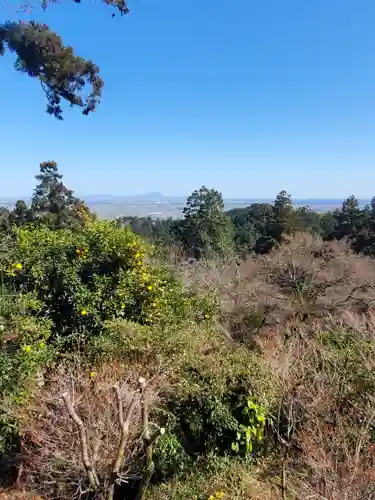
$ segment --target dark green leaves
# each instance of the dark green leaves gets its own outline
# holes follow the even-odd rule
[[[4,54],[5,48],[17,54],[15,65],[16,70],[27,74],[31,77],[39,79],[47,98],[47,112],[61,120],[62,116],[61,99],[65,100],[72,106],[82,107],[82,113],[86,115],[95,110],[100,101],[102,90],[104,83],[99,74],[99,68],[93,63],[75,55],[72,48],[64,45],[61,38],[55,33],[51,31],[47,25],[32,22],[28,23],[8,22],[0,26],[0,55]],[[90,93],[86,99],[82,98],[82,93],[86,86],[90,86]]]
[[[33,21],[25,23],[21,21],[14,22],[10,21],[0,25],[0,56],[4,55],[6,48],[17,55],[15,69],[39,80],[47,98],[47,112],[60,120],[64,119],[60,101],[65,100],[72,106],[77,106],[81,108],[84,116],[95,110],[100,101],[104,83],[99,74],[99,68],[91,61],[74,55],[72,47],[64,45],[61,38],[55,33],[51,31],[47,25]],[[114,8],[122,15],[128,14],[129,10],[125,0],[101,0],[107,5]],[[58,0],[41,0],[41,8],[46,9],[49,3],[56,3]],[[90,87],[89,95],[85,98],[81,95],[86,86]],[[77,4],[82,0],[74,0]],[[28,6],[24,10],[30,12]]]

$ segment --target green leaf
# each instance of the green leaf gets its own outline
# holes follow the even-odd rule
[[[238,442],[232,442],[231,449],[235,452],[239,452],[239,446]]]

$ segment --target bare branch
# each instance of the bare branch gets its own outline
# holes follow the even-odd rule
[[[117,454],[115,461],[113,465],[112,472],[111,482],[108,493],[108,500],[112,500],[114,495],[115,483],[123,461],[127,436],[129,431],[130,421],[135,407],[137,402],[136,394],[133,395],[132,399],[127,411],[126,416],[124,421],[122,400],[121,399],[120,389],[118,385],[115,385],[113,388],[115,393],[117,404],[118,416],[121,433],[120,442],[118,447]]]
[[[142,415],[143,434],[143,438],[145,453],[145,471],[139,491],[137,495],[137,500],[142,500],[146,492],[153,475],[155,467],[153,459],[153,444],[159,435],[164,433],[164,429],[158,429],[152,437],[150,433],[149,420],[149,404],[145,380],[143,379],[139,379],[141,393]]]
[[[98,491],[100,486],[98,479],[93,469],[92,463],[89,457],[87,437],[86,429],[83,422],[74,409],[73,405],[68,392],[62,394],[63,400],[70,416],[73,421],[76,425],[79,432],[80,439],[82,460],[89,480],[90,484],[94,491]]]

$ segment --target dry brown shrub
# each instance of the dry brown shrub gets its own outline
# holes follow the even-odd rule
[[[136,381],[140,375],[135,364],[130,370],[118,363],[112,363],[103,366],[90,374],[86,369],[61,366],[50,375],[43,388],[35,396],[29,407],[18,414],[23,436],[23,467],[22,482],[28,489],[37,491],[49,499],[84,498],[84,492],[88,490],[88,482],[81,458],[79,436],[75,425],[69,416],[61,396],[63,392],[68,391],[76,412],[83,420],[87,430],[90,454],[93,458],[98,476],[103,481],[108,478],[117,452],[120,437],[118,413],[113,391],[114,384],[119,384],[125,413],[137,387]],[[139,457],[141,453],[141,420],[139,404],[133,413],[126,447],[124,468],[122,476],[134,480],[139,474]],[[149,379],[148,388],[150,410],[159,400],[158,392],[162,384],[162,378],[155,375]],[[143,369],[141,376],[148,376]]]
[[[257,342],[260,333],[266,336],[276,335],[285,328],[301,322],[312,323],[323,318],[329,323],[332,317],[341,317],[348,310],[357,313],[367,313],[375,307],[375,261],[352,253],[345,242],[325,242],[308,234],[296,234],[290,241],[264,257],[250,258],[237,264],[223,265],[219,263],[207,262],[184,266],[183,272],[186,282],[191,286],[216,289],[220,300],[222,314],[220,321],[233,338],[246,343]]]
[[[273,470],[267,469],[265,483],[273,473],[279,480],[281,498],[304,500],[375,500],[375,452],[371,451],[375,429],[375,261],[353,253],[345,242],[325,242],[306,234],[296,234],[290,241],[266,256],[259,258],[250,258],[235,265],[222,266],[217,263],[200,263],[184,267],[184,275],[187,283],[217,290],[221,305],[221,316],[219,320],[223,329],[230,338],[258,346],[273,371],[277,372],[281,381],[280,400],[276,417],[277,459]]]
[[[345,330],[340,322],[332,332],[322,333],[320,326],[313,332],[300,331],[299,335],[291,332],[287,339],[281,340],[272,352],[273,364],[283,381],[283,389],[275,426],[278,436],[278,444],[283,451],[277,465],[279,475],[284,478],[285,498],[289,498],[286,492],[293,498],[302,499],[308,498],[323,500],[369,500],[375,498],[375,454],[372,450],[373,434],[375,423],[375,328],[369,328],[369,321],[363,317],[364,328]]]

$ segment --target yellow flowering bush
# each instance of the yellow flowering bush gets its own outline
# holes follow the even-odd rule
[[[52,321],[54,334],[65,335],[76,333],[90,334],[101,331],[103,322],[121,317],[141,324],[152,324],[159,321],[183,316],[189,299],[184,296],[182,285],[162,268],[153,268],[148,261],[149,249],[145,242],[128,228],[121,228],[111,221],[94,221],[81,228],[79,232],[69,229],[52,230],[45,227],[21,228],[16,229],[17,244],[13,248],[9,256],[9,269],[13,271],[9,276],[5,273],[5,280],[11,280],[16,291],[28,294],[33,293],[41,304],[40,314]]]

